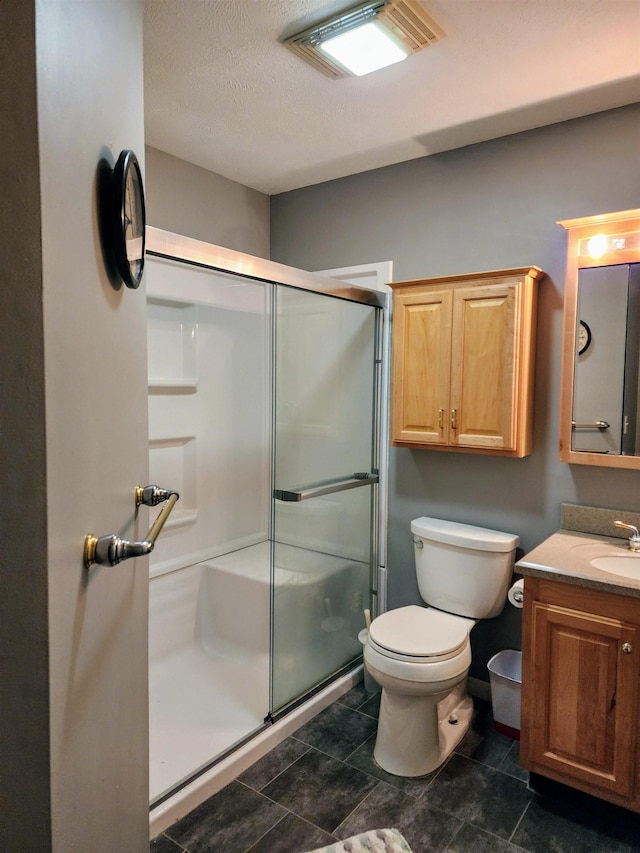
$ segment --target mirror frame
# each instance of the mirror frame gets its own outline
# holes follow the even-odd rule
[[[612,236],[640,232],[640,209],[623,211],[562,221],[557,223],[568,231],[567,265],[564,302],[559,443],[559,458],[561,462],[615,468],[640,469],[640,456],[614,455],[572,450],[572,435],[573,397],[576,341],[579,269],[640,262],[640,248],[619,250],[606,253],[594,258],[579,254],[580,242],[596,235]]]

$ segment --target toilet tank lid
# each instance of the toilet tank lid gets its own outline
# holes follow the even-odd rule
[[[519,537],[515,535],[465,524],[427,517],[422,517],[411,521],[411,532],[425,539],[482,551],[507,552],[514,550],[519,545]]]

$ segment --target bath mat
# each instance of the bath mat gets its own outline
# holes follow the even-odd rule
[[[350,838],[315,850],[309,853],[412,853],[408,843],[397,829],[377,829]]]

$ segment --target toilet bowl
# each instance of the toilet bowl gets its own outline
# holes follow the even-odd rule
[[[508,584],[512,574],[515,549],[519,541],[517,536],[467,525],[423,517],[412,522],[417,576],[420,593],[428,606],[408,605],[383,613],[371,622],[364,657],[367,669],[382,688],[382,692],[374,759],[382,769],[394,775],[412,777],[427,775],[441,765],[463,737],[471,723],[473,704],[467,693],[467,678],[471,660],[470,632],[478,619],[496,616],[505,604]]]
[[[466,681],[471,659],[469,632],[476,621],[430,608],[410,605],[384,613],[372,622],[364,655],[367,666],[374,679],[383,687],[374,757],[380,767],[393,775],[412,777],[426,775],[442,763],[444,754],[453,750],[469,727],[473,703],[466,695]]]

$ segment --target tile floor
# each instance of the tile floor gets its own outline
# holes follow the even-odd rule
[[[167,829],[151,843],[151,853],[302,853],[370,829],[395,826],[403,833],[415,853],[523,853],[629,853],[640,850],[640,816],[581,794],[553,798],[536,793],[527,786],[528,774],[518,766],[518,743],[495,732],[489,703],[478,703],[472,727],[450,759],[433,774],[416,780],[391,776],[375,765],[372,757],[380,695],[371,696],[359,684],[200,806]]]

